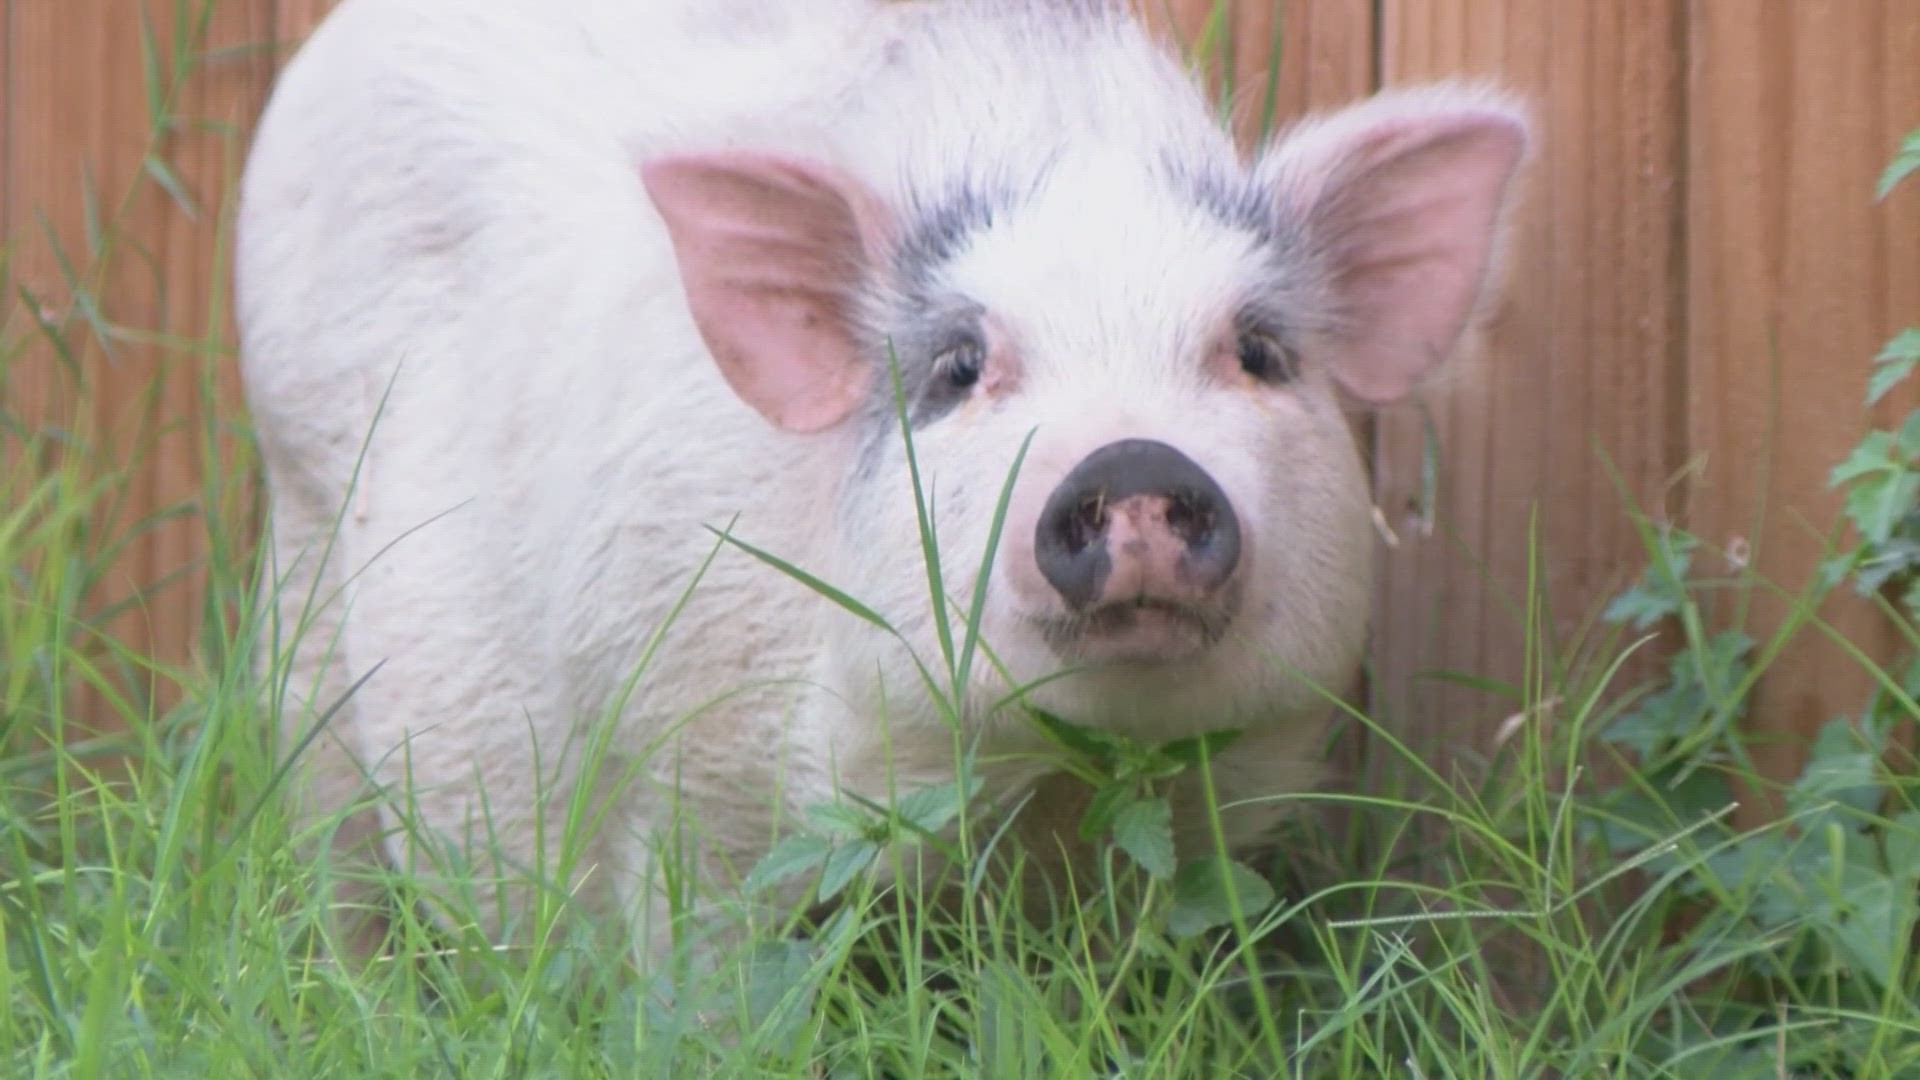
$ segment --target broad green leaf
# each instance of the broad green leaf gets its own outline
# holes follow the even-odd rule
[[[1667,778],[1677,770],[1670,768],[1646,777],[1647,791],[1637,786],[1618,788],[1607,797],[1604,805],[1610,816],[1596,822],[1597,830],[1616,854],[1625,855],[1667,842],[1674,834],[1696,824],[1701,817],[1720,811],[1736,800],[1731,788],[1719,773],[1697,768],[1676,783]],[[1656,864],[1661,869],[1690,857],[1677,851]],[[1696,841],[1703,847],[1712,842],[1710,837]]]
[[[1850,550],[1843,551],[1821,562],[1816,572],[1816,585],[1821,595],[1829,592],[1843,582],[1867,556],[1868,552],[1864,545]],[[1862,592],[1871,592],[1862,585]]]
[[[806,807],[805,814],[821,829],[840,836],[853,837],[865,837],[880,824],[873,815],[858,807],[842,803],[824,803]]]
[[[1108,784],[1096,792],[1083,815],[1080,830],[1080,838],[1091,841],[1107,833],[1121,812],[1139,798],[1132,779],[1123,779]]]
[[[1729,891],[1737,898],[1752,898],[1752,914],[1764,928],[1775,928],[1799,918],[1803,912],[1802,898],[1780,887],[1793,878],[1789,869],[1793,854],[1805,845],[1803,840],[1789,840],[1777,832],[1753,835],[1709,855],[1700,863],[1700,875],[1719,888]]]
[[[1080,753],[1103,759],[1110,756],[1123,745],[1119,740],[1110,734],[1072,723],[1045,710],[1030,706],[1027,711],[1046,733],[1064,746]]]
[[[1603,615],[1604,620],[1611,623],[1631,622],[1636,630],[1645,630],[1663,618],[1679,614],[1684,608],[1684,594],[1676,591],[1662,591],[1637,586],[1618,597],[1608,606]]]
[[[1920,566],[1920,541],[1896,535],[1882,544],[1863,549],[1853,569],[1858,589],[1862,595],[1870,595],[1885,587],[1892,579],[1903,575]]]
[[[1203,753],[1209,758],[1216,757],[1244,735],[1242,729],[1218,729],[1194,736],[1169,741],[1158,748],[1159,753],[1165,757],[1188,766],[1198,766]]]
[[[1633,710],[1624,714],[1605,730],[1603,737],[1609,742],[1631,748],[1644,759],[1659,752],[1671,742],[1683,740],[1698,733],[1715,706],[1707,684],[1720,691],[1730,690],[1743,681],[1747,671],[1746,657],[1755,644],[1750,637],[1736,631],[1725,631],[1712,637],[1705,652],[1682,651],[1671,660],[1666,688],[1641,700]]]
[[[820,882],[818,897],[821,902],[825,902],[840,892],[862,871],[874,862],[881,850],[879,845],[863,840],[857,840],[835,848],[826,861]]]
[[[1669,533],[1661,538],[1659,555],[1635,586],[1615,599],[1603,613],[1603,620],[1612,623],[1632,622],[1636,630],[1644,630],[1663,618],[1679,614],[1683,610],[1687,600],[1685,583],[1690,569],[1692,553],[1698,542],[1694,536],[1682,533]]]
[[[1240,862],[1214,857],[1183,866],[1175,877],[1172,888],[1174,901],[1169,913],[1168,932],[1176,938],[1187,938],[1233,921],[1233,910],[1228,891],[1229,879],[1238,898],[1242,915],[1249,920],[1256,918],[1274,903],[1273,889],[1260,875]]]
[[[1861,813],[1872,811],[1881,801],[1883,789],[1879,779],[1881,747],[1845,719],[1836,719],[1823,726],[1811,749],[1807,763],[1788,795],[1789,806],[1795,810],[1812,812],[1803,824],[1811,831],[1823,820],[1835,820],[1845,828],[1856,828],[1863,824],[1858,814],[1831,813],[1817,809],[1829,801]]]
[[[1911,468],[1920,457],[1920,410],[1908,415],[1901,427],[1896,439],[1898,450],[1897,462],[1904,468]]]
[[[963,794],[959,782],[955,781],[913,791],[899,799],[896,810],[900,819],[927,833],[937,833],[954,819],[979,791],[983,781],[976,776],[969,779],[967,791]]]
[[[759,1032],[762,1038],[777,1045],[792,1042],[811,1015],[819,981],[812,977],[814,957],[807,943],[793,940],[768,940],[755,943],[746,957],[746,1006],[750,1028]]]
[[[827,838],[809,834],[798,834],[784,838],[770,850],[748,875],[744,885],[749,892],[757,891],[822,865],[832,851],[832,843]]]
[[[1649,698],[1642,707],[1619,717],[1603,731],[1602,737],[1606,742],[1629,749],[1644,761],[1655,756],[1666,743],[1677,736],[1679,726],[1684,720],[1676,721],[1674,712],[1655,706],[1669,699],[1669,691]]]
[[[1870,379],[1867,403],[1876,404],[1896,385],[1910,376],[1916,366],[1920,364],[1920,329],[1906,329],[1891,339],[1875,359],[1876,369]]]
[[[1863,437],[1846,459],[1830,470],[1829,485],[1835,487],[1867,476],[1897,468],[1898,464],[1892,456],[1893,440],[1888,432],[1875,430]]]
[[[1149,782],[1171,778],[1186,771],[1191,767],[1188,763],[1169,757],[1160,747],[1129,744],[1123,747],[1116,775],[1130,780]],[[1195,763],[1199,760],[1196,747],[1193,751]]]
[[[1155,878],[1164,879],[1171,877],[1176,869],[1170,805],[1164,797],[1131,800],[1120,808],[1113,821],[1113,837],[1116,845]]]
[[[1846,512],[1868,542],[1877,545],[1886,544],[1895,528],[1920,500],[1920,475],[1910,469],[1913,454],[1905,448],[1908,442],[1920,444],[1920,414],[1916,414],[1903,429],[1899,444],[1891,433],[1883,431],[1870,432],[1846,459],[1830,472],[1830,487],[1847,486]]]
[[[1883,989],[1894,981],[1896,957],[1908,950],[1914,893],[1910,884],[1883,879],[1865,891],[1856,890],[1848,896],[1849,913],[1836,929],[1835,937],[1856,967],[1873,979],[1877,989]]]
[[[1893,818],[1885,832],[1886,863],[1892,875],[1901,880],[1911,882],[1920,878],[1920,810],[1907,810]]]

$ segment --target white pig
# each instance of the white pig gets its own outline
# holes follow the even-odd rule
[[[1343,405],[1394,401],[1454,352],[1486,296],[1530,126],[1519,105],[1486,88],[1399,89],[1294,126],[1247,162],[1179,63],[1118,4],[1083,1],[346,0],[288,65],[263,118],[243,181],[235,265],[244,377],[271,494],[272,642],[290,649],[282,724],[290,747],[333,709],[296,773],[310,822],[354,808],[329,841],[335,854],[406,867],[424,830],[528,874],[564,874],[572,911],[630,928],[644,958],[669,942],[657,854],[664,829],[687,829],[690,864],[723,897],[800,809],[850,791],[873,800],[953,778],[955,742],[915,664],[942,667],[890,366],[896,360],[951,597],[971,597],[1002,484],[1028,434],[980,625],[995,659],[974,664],[962,737],[978,744],[988,803],[1028,802],[1018,832],[1043,870],[1079,856],[1072,786],[1022,752],[1043,745],[1007,695],[1036,681],[1028,700],[1073,721],[1152,740],[1233,727],[1245,733],[1212,767],[1230,846],[1257,844],[1290,794],[1315,784],[1329,698],[1354,680],[1366,640],[1373,544],[1369,487]],[[896,639],[715,536],[732,534],[827,580],[893,621]],[[525,882],[479,887],[485,933],[508,935],[531,895]],[[570,865],[556,859],[572,797],[585,786],[606,810]],[[1212,841],[1193,784],[1174,792],[1179,850],[1204,855]],[[593,783],[583,783],[587,731],[613,717]]]

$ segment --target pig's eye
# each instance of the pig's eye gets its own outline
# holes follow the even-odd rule
[[[1292,380],[1296,371],[1295,358],[1291,351],[1267,335],[1255,332],[1241,334],[1238,346],[1238,356],[1241,367],[1249,375],[1264,382],[1282,383]]]
[[[944,351],[935,361],[936,372],[953,387],[959,389],[971,388],[979,381],[985,364],[986,352],[984,345],[975,338],[968,337]]]

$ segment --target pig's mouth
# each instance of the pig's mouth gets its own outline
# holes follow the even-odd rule
[[[1225,634],[1231,613],[1219,608],[1208,609],[1143,595],[1134,599],[1108,603],[1076,615],[1041,619],[1038,624],[1049,645],[1062,659],[1072,662],[1127,663],[1164,663],[1186,660],[1205,652]]]

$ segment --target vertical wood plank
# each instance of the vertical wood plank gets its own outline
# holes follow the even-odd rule
[[[74,292],[62,271],[55,251],[66,252],[78,273],[86,274],[93,264],[84,239],[81,162],[87,162],[98,185],[130,183],[139,160],[139,150],[129,153],[113,136],[117,130],[140,123],[139,81],[84,77],[113,63],[138,72],[139,53],[119,51],[103,21],[105,4],[81,3],[70,5],[18,0],[10,13],[10,45],[19,59],[10,72],[8,112],[21,119],[12,132],[7,217],[14,279],[33,299],[23,301],[10,294],[8,325],[22,334],[27,345],[6,370],[6,404],[11,416],[27,425],[73,430],[84,439],[94,430],[69,372],[56,361],[56,352],[34,324],[39,318],[75,327],[68,340],[93,345],[74,313]],[[142,324],[151,320],[151,290],[141,297],[122,289],[114,291]],[[84,694],[67,704],[87,720],[98,719],[98,701]],[[140,562],[145,552],[134,551],[121,560],[124,569]],[[97,382],[100,365],[90,359],[83,369]],[[90,21],[78,34],[68,21]],[[139,635],[127,635],[136,646],[146,644]],[[47,237],[42,224],[51,226],[55,237]]]
[[[1419,679],[1424,672],[1449,671],[1520,684],[1524,672],[1531,531],[1537,510],[1541,592],[1551,607],[1546,631],[1564,642],[1612,591],[1638,574],[1643,557],[1624,506],[1596,450],[1605,451],[1638,501],[1655,502],[1684,458],[1681,201],[1685,27],[1681,0],[1639,0],[1577,5],[1541,0],[1381,0],[1381,78],[1388,87],[1441,78],[1486,79],[1528,96],[1543,137],[1523,186],[1504,289],[1484,331],[1425,394],[1439,441],[1438,500],[1423,531],[1424,426],[1416,409],[1397,405],[1377,418],[1377,495],[1397,543],[1382,542],[1383,583],[1376,620],[1375,712],[1427,752],[1484,752],[1489,731],[1516,709],[1510,700]]]
[[[107,32],[96,25],[79,34],[68,34],[66,24],[76,14],[98,17],[103,4],[59,4],[36,0],[8,0],[9,53],[19,52],[19,64],[9,64],[7,114],[22,119],[10,128],[6,209],[14,280],[43,301],[9,322],[19,328],[28,325],[30,314],[55,313],[64,290],[52,249],[36,226],[36,210],[55,223],[79,221],[79,161],[101,156],[107,142],[100,120],[110,128],[138,109],[137,96],[114,95],[103,79],[63,79],[61,71],[87,71],[116,60],[138,69],[138,55],[114,56]],[[8,401],[14,407],[42,414],[52,408],[56,383],[49,356],[46,363],[21,362],[9,372]],[[119,89],[138,95],[138,80],[118,80]],[[114,162],[115,175],[131,177],[125,161]],[[10,311],[20,301],[11,292],[5,299]],[[64,63],[52,61],[56,45]]]
[[[1231,93],[1230,114],[1237,133],[1249,147],[1256,145],[1263,128],[1280,126],[1306,112],[1343,104],[1366,94],[1374,80],[1372,0],[1134,0],[1147,23],[1190,50],[1203,44],[1218,10],[1223,12],[1217,31],[1223,41],[1214,65],[1204,73],[1215,94]],[[1268,91],[1276,41],[1281,45],[1276,78]]]
[[[1346,105],[1370,93],[1376,79],[1372,0],[1242,0],[1236,11],[1233,66],[1236,99],[1234,117],[1238,130],[1250,140],[1256,138],[1268,119],[1267,96],[1276,39],[1280,42],[1272,119],[1276,127],[1305,113]]]
[[[1828,472],[1863,435],[1871,418],[1863,397],[1872,358],[1893,331],[1920,323],[1920,196],[1905,190],[1876,206],[1873,185],[1905,134],[1920,124],[1920,3],[1913,0],[1799,0],[1738,5],[1699,2],[1691,5],[1689,272],[1689,431],[1704,468],[1692,494],[1692,526],[1703,537],[1704,570],[1723,573],[1727,564],[1716,553],[1744,540],[1759,573],[1787,590],[1802,591],[1821,557],[1820,537],[1837,521],[1841,502],[1827,487]],[[1861,666],[1818,631],[1805,631],[1758,687],[1750,723],[1761,732],[1808,737],[1826,720],[1861,709],[1870,687]],[[1884,659],[1895,644],[1892,631],[1865,603],[1843,594],[1820,613],[1853,643]],[[1756,592],[1748,631],[1763,642],[1790,612],[1781,599]],[[1777,777],[1798,768],[1797,740],[1783,740],[1761,762]],[[1916,400],[1907,390],[1881,410],[1879,423],[1896,423]],[[1753,530],[1762,498],[1767,516],[1757,536]]]
[[[198,4],[176,0],[143,0],[145,22],[117,0],[13,0],[10,8],[9,131],[5,214],[15,255],[14,277],[41,298],[42,312],[65,325],[81,377],[76,383],[42,338],[8,372],[7,403],[31,422],[67,427],[96,447],[93,474],[125,469],[122,489],[96,509],[108,543],[190,499],[200,488],[198,372],[216,362],[230,336],[220,318],[208,323],[216,251],[234,152],[264,88],[264,72],[256,62],[203,55],[259,42],[267,28],[268,0],[219,0],[201,39],[195,37]],[[137,653],[171,665],[189,658],[201,613],[195,564],[203,555],[203,528],[187,517],[160,522],[121,554],[95,603],[127,603],[126,613],[101,629]],[[149,70],[165,98],[172,71],[191,72],[165,107],[175,120],[160,131],[149,95]],[[80,311],[90,295],[108,332],[96,333]],[[185,202],[165,191],[161,176],[187,196]],[[237,130],[229,137],[206,125],[225,123]],[[142,47],[150,27],[153,49]]]
[[[99,276],[85,225],[88,212],[82,176],[90,175],[105,216],[137,179],[148,140],[138,19],[114,0],[13,0],[11,43],[14,57],[9,108],[14,117],[8,208],[16,280],[37,298],[38,315],[65,326],[86,386],[77,383],[29,317],[9,320],[26,335],[27,347],[8,372],[8,408],[27,423],[72,431],[80,441],[96,442],[104,433],[123,445],[139,419],[139,390],[151,382],[149,361],[123,346],[111,360],[78,312],[78,296],[60,265],[63,256],[79,279],[80,292],[93,292],[103,316],[128,327],[159,325],[156,278],[138,267],[138,256],[115,260],[114,271]],[[153,478],[142,470],[129,477],[108,526],[105,506],[98,507],[96,528],[117,530],[153,512]],[[115,599],[148,574],[152,546],[140,543],[120,557],[105,588]],[[155,642],[142,612],[135,612],[104,629],[129,647],[145,653]],[[106,719],[92,695],[80,694],[67,703],[74,717],[94,724]],[[125,216],[122,243],[153,240],[137,230],[146,200]],[[125,461],[122,453],[98,450],[88,471],[96,477]]]
[[[12,236],[10,211],[13,170],[11,147],[14,105],[14,95],[11,78],[12,68],[11,29],[13,18],[13,0],[0,0],[0,243]],[[14,291],[11,287],[11,271],[0,270],[0,314],[8,310]]]
[[[155,238],[165,289],[160,316],[168,333],[193,345],[155,351],[156,376],[162,388],[159,417],[177,428],[156,445],[150,470],[155,507],[199,502],[199,514],[153,534],[149,562],[139,588],[188,571],[177,585],[158,597],[151,616],[152,633],[167,660],[183,657],[197,638],[203,618],[205,574],[191,569],[208,558],[208,526],[231,529],[251,523],[219,520],[221,514],[239,512],[240,505],[206,505],[221,492],[207,489],[208,449],[224,473],[248,466],[238,439],[226,435],[208,448],[204,435],[214,426],[229,432],[241,406],[235,357],[227,225],[253,123],[263,103],[271,77],[271,0],[218,0],[203,39],[193,43],[199,56],[179,107],[184,120],[160,148],[189,194],[191,204],[160,198],[141,227]],[[177,0],[148,0],[151,5],[168,14]]]

